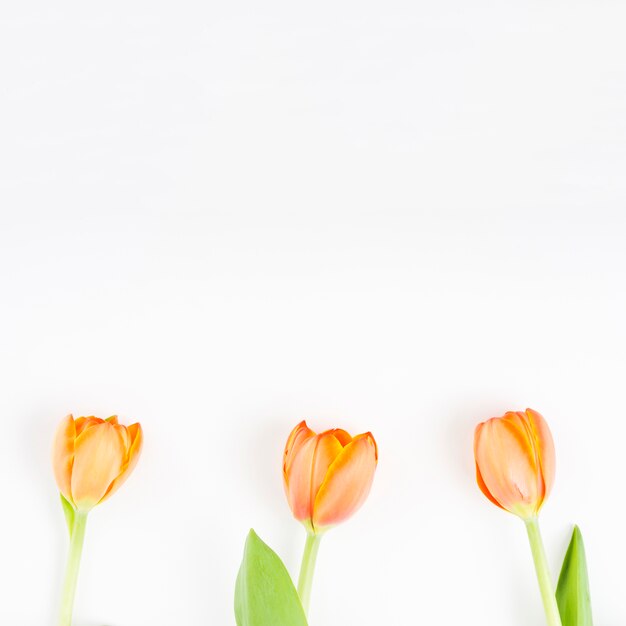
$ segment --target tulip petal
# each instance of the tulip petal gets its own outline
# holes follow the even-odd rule
[[[284,474],[285,489],[289,505],[295,518],[300,521],[310,520],[312,516],[311,483],[313,460],[318,437],[311,436],[304,439],[296,448],[292,448],[286,461],[287,465]]]
[[[74,462],[74,451],[76,432],[75,423],[72,415],[70,414],[63,419],[59,425],[56,432],[53,445],[53,468],[55,479],[61,493],[65,499],[71,503],[73,502],[71,488],[72,467]]]
[[[540,413],[531,409],[526,409],[526,415],[531,427],[532,433],[535,440],[538,452],[538,457],[544,484],[544,499],[548,496],[554,483],[555,473],[555,462],[556,456],[553,439],[549,428],[545,420]]]
[[[317,493],[327,474],[328,469],[336,458],[344,449],[331,430],[318,435],[312,436],[303,435],[306,437],[293,454],[285,476],[285,484],[289,503],[295,518],[301,521],[309,521],[313,515],[313,507]]]
[[[317,494],[314,505],[313,526],[315,530],[334,525],[350,517],[364,502],[371,488],[377,463],[377,447],[371,432],[357,436],[344,448],[329,468],[326,477]]]
[[[128,451],[130,447],[131,439],[130,441],[130,436],[128,432],[127,427],[120,425],[117,422],[112,424],[115,429],[123,439],[124,445],[125,450]],[[106,422],[111,423],[107,419]]]
[[[315,436],[315,432],[308,428],[306,421],[302,420],[291,432],[284,450],[283,461],[283,470],[285,481],[287,481],[288,476],[293,459],[305,440]]]
[[[75,420],[76,430],[76,436],[80,435],[84,430],[93,426],[105,422],[102,419],[92,416],[88,417],[80,417]]]
[[[528,461],[532,466],[533,471],[536,472],[539,467],[539,461],[532,431],[527,419],[526,414],[522,412],[507,412],[502,419],[503,426],[507,426],[510,430],[510,434],[517,441],[519,449],[526,453]]]
[[[330,467],[337,457],[343,450],[343,446],[335,435],[335,431],[324,431],[316,437],[316,446],[313,457],[313,462],[311,468],[310,500],[312,505],[315,503],[315,499],[320,488],[326,477]]]
[[[131,425],[125,430],[129,431],[127,435],[130,442],[126,461],[120,473],[111,484],[99,503],[109,498],[127,479],[134,469],[139,459],[143,443],[143,432],[139,422]]]
[[[529,487],[529,492],[536,492],[535,514],[539,511],[542,505],[546,495],[546,487],[541,466],[541,451],[539,445],[537,436],[530,418],[527,412],[516,412],[519,423],[526,436],[526,443],[529,453],[532,458],[532,470],[535,481],[534,489]]]
[[[102,498],[113,481],[120,473],[126,458],[126,451],[123,438],[112,424],[102,421],[85,429],[76,439],[75,448],[74,463],[72,473],[71,488],[74,502],[80,510],[88,510],[97,504]]]
[[[143,432],[140,423],[135,423],[128,426],[127,429],[130,439],[130,443],[129,456],[132,456],[132,448],[138,438],[141,440],[138,441],[135,454],[137,454],[140,452],[143,440]]]
[[[337,439],[344,448],[347,445],[351,442],[353,438],[348,432],[342,429],[335,429],[331,432]]]
[[[502,418],[493,418],[484,422],[481,429],[476,431],[475,454],[480,476],[486,489],[494,500],[503,508],[524,517],[535,514],[543,500],[543,491],[537,481],[537,457],[524,422],[516,413],[508,413]]]
[[[477,483],[480,489],[485,496],[494,504],[500,508],[505,510],[495,498],[491,494],[485,484],[480,473],[480,469],[476,464],[476,477]]]
[[[503,508],[497,500],[492,496],[483,479],[480,470],[478,463],[476,461],[476,477],[477,483],[480,489],[483,493],[492,503],[501,508]],[[475,429],[474,448],[475,458],[477,453],[477,447],[480,436],[480,432],[484,425],[485,424],[480,423]]]

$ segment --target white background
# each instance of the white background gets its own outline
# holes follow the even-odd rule
[[[311,626],[429,624],[541,626],[543,614],[522,522],[490,505],[473,482],[472,432],[477,421],[528,405],[544,413],[554,433],[558,462],[556,486],[541,518],[555,578],[574,521],[585,533],[597,626],[621,626],[626,618],[623,602],[626,336],[626,40],[623,2],[414,0],[287,2],[113,0],[105,2],[4,2],[0,17],[0,271],[1,275],[0,450],[0,625],[54,626],[67,539],[49,460],[54,429],[65,413],[111,415],[144,424],[145,451],[133,476],[116,496],[91,514],[76,607],[76,626],[232,625],[233,586],[247,531],[252,525],[296,574],[305,533],[290,515],[281,487],[281,453],[288,431],[304,417],[315,430],[341,426],[355,433],[371,429],[380,444],[380,464],[371,496],[358,515],[323,538],[313,592]]]

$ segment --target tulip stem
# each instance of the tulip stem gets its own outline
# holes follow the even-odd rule
[[[304,550],[298,582],[298,592],[305,614],[308,614],[313,578],[317,555],[321,538],[320,534],[307,533],[307,537]]]
[[[548,626],[562,626],[561,620],[551,576],[543,543],[540,531],[537,516],[524,520],[526,527],[533,557]]]
[[[83,513],[76,511],[74,517],[70,534],[70,543],[62,595],[60,619],[59,620],[59,626],[71,626],[76,586],[78,577],[80,563],[84,541],[87,518],[87,513]]]

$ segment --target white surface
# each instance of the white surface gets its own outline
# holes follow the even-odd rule
[[[372,429],[380,446],[380,465],[371,497],[358,515],[323,539],[313,594],[311,626],[423,624],[542,625],[543,617],[523,525],[487,502],[473,482],[472,429],[478,420],[528,406],[542,411],[552,427],[558,454],[557,483],[541,519],[555,576],[573,521],[581,525],[587,542],[596,624],[623,625],[624,455],[626,160],[626,7],[621,2],[412,2],[125,2],[95,3],[5,2],[0,17],[0,131],[1,415],[0,624],[53,626],[66,546],[65,529],[49,464],[49,448],[56,424],[65,413],[121,416],[144,425],[147,446],[135,473],[117,496],[91,514],[77,601],[76,626],[151,626],[232,624],[232,592],[246,532],[253,525],[296,573],[304,537],[283,498],[280,469],[283,444],[292,426],[304,416],[313,428]]]

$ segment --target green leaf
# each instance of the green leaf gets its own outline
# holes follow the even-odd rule
[[[237,626],[307,626],[307,621],[297,592],[287,570],[277,554],[273,551],[251,530],[248,535],[245,546],[243,560],[237,577],[234,605]]]
[[[60,497],[63,510],[68,528],[69,533],[71,538],[74,522],[75,510],[72,504],[60,493]]]
[[[565,556],[557,587],[556,596],[563,626],[592,626],[592,614],[586,558],[582,536],[579,528],[575,525],[570,543]]]

